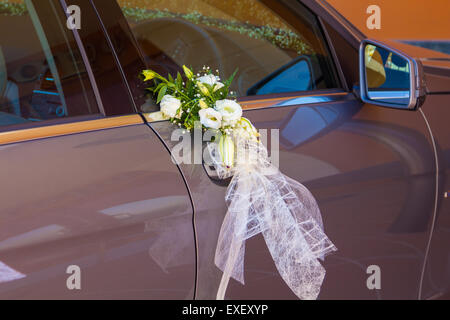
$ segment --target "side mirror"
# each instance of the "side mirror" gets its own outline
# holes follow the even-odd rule
[[[389,47],[379,42],[371,40],[365,40],[361,42],[360,51],[360,95],[363,102],[387,107],[410,110],[415,110],[421,106],[425,100],[426,93],[423,76],[423,71],[421,63],[403,53]]]

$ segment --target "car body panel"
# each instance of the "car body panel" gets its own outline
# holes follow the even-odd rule
[[[275,94],[263,97],[246,97],[239,100],[248,118],[260,129],[280,129],[280,165],[283,172],[306,185],[316,197],[322,210],[326,232],[340,250],[326,259],[324,264],[328,272],[320,295],[321,299],[343,299],[347,298],[366,299],[416,299],[421,296],[423,269],[426,265],[429,242],[432,236],[432,221],[435,216],[436,184],[436,173],[433,132],[428,129],[426,114],[383,108],[358,102],[357,97],[351,93],[314,91],[291,94]],[[226,298],[237,299],[253,298],[283,299],[295,297],[279,276],[261,236],[249,239],[246,260],[246,285],[242,286],[232,280]],[[304,1],[323,21],[340,66],[350,89],[358,80],[358,57],[359,41],[364,37],[330,9],[311,1]],[[196,229],[199,251],[198,298],[214,298],[219,279],[214,262],[214,247],[224,212],[202,210],[196,213]],[[185,164],[182,168],[191,189],[204,190],[197,184],[206,179],[206,173]],[[380,266],[382,274],[382,290],[370,290],[367,286],[367,268],[372,265]],[[171,150],[174,145],[170,138],[172,125],[166,122],[151,123]],[[207,193],[199,192],[193,203],[205,201],[204,197],[216,199],[214,190],[225,193],[225,187],[212,184]],[[318,125],[317,113],[326,120]],[[317,124],[316,132],[304,134]],[[429,101],[423,107],[423,111],[430,105]],[[203,225],[213,226],[210,230]]]
[[[0,217],[0,298],[113,299],[215,299],[222,273],[213,263],[220,228],[227,209],[224,199],[226,184],[211,179],[201,164],[172,164],[170,153],[178,143],[171,138],[175,126],[167,121],[154,122],[147,114],[96,119],[0,133],[0,165],[8,170],[0,171],[2,202]],[[358,47],[364,36],[324,1],[302,0],[304,4],[317,15],[342,83],[342,88],[240,98],[245,114],[259,129],[278,130],[280,146],[279,161],[281,171],[305,185],[317,199],[323,215],[325,231],[338,248],[336,253],[326,258],[324,263],[327,273],[319,299],[410,299],[435,297],[447,293],[450,287],[448,242],[450,225],[448,200],[450,164],[448,124],[449,106],[448,67],[442,56],[396,42],[388,44],[421,60],[425,67],[429,95],[419,111],[394,110],[361,103],[351,89],[358,81]],[[106,115],[126,114],[144,104],[144,86],[135,75],[145,65],[142,56],[118,5],[79,0],[88,20],[94,23],[78,32],[83,46],[103,52],[102,63],[93,68]],[[262,237],[257,235],[247,242],[245,287],[232,280],[225,297],[229,299],[296,299],[279,275]],[[70,275],[66,272],[69,265],[80,265],[82,274],[82,290],[68,290],[66,281]],[[369,290],[367,267],[377,265],[381,271],[381,290]],[[280,6],[290,7],[289,1],[279,1],[274,4]],[[156,104],[150,104],[145,112],[156,110]],[[256,49],[250,53],[264,61]],[[180,67],[171,62],[170,67],[175,70]],[[436,155],[439,172],[436,176]]]
[[[324,261],[328,273],[320,297],[326,299],[362,298],[366,299],[387,298],[399,298],[414,299],[418,294],[420,274],[428,235],[427,225],[433,213],[435,176],[433,157],[427,128],[420,114],[363,105],[354,98],[341,101],[266,108],[246,111],[245,115],[260,129],[280,129],[280,169],[287,175],[306,185],[317,199],[324,219],[325,230],[340,250]],[[217,194],[225,195],[225,188],[211,184],[211,188],[204,187],[207,174],[195,165],[183,165],[182,169],[191,188],[202,190],[193,196],[197,237],[199,244],[199,298],[214,298],[215,292],[212,284],[219,281],[214,261],[215,245],[225,210],[222,199]],[[241,299],[249,296],[262,299],[296,298],[279,276],[261,235],[249,240],[246,258],[246,285],[243,286],[232,280],[226,298]],[[370,291],[366,285],[367,275],[366,268],[377,263],[383,271],[383,291]],[[170,148],[175,145],[171,140],[172,124],[165,122],[150,124],[163,138]],[[307,122],[317,122],[316,112],[329,121],[319,133],[309,135],[304,141]],[[216,210],[197,209],[197,202],[204,206],[205,198],[212,199]],[[207,283],[209,292],[203,292],[203,283]],[[351,289],[342,291],[343,285]]]
[[[5,145],[0,147],[2,172],[1,179],[2,209],[0,213],[0,261],[25,276],[21,279],[10,282],[3,271],[0,279],[0,297],[12,299],[190,299],[194,296],[195,276],[195,245],[192,224],[192,205],[184,182],[177,168],[170,160],[170,156],[155,134],[141,120],[141,124],[137,124]],[[81,268],[81,290],[69,290],[65,283],[71,274],[65,273],[71,264]]]

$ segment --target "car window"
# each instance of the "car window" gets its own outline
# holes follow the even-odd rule
[[[293,8],[287,8],[277,1],[239,0],[232,1],[214,0],[117,0],[147,61],[148,67],[165,74],[178,72],[184,64],[200,71],[204,65],[220,71],[222,75],[229,76],[238,68],[237,76],[232,88],[239,96],[256,95],[336,88],[340,87],[333,64],[316,17],[298,2],[292,1]]]
[[[16,125],[95,114],[99,112],[81,56],[71,31],[67,27],[64,12],[59,2],[49,0],[29,1],[6,1],[0,0],[0,128]]]

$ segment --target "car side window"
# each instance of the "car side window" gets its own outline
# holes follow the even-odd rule
[[[328,51],[317,17],[299,2],[292,1],[294,9],[288,8],[276,1],[240,0],[233,1],[213,0],[172,0],[168,1],[148,0],[133,1],[117,0],[146,59],[149,67],[164,74],[180,71],[183,64],[199,70],[205,65],[227,76],[238,70],[233,89],[238,97],[334,88],[340,87],[332,60]]]
[[[0,1],[0,130],[9,130],[10,126],[26,124],[36,122],[47,121],[94,114],[98,114],[99,110],[78,48],[71,31],[66,26],[66,18],[59,2],[48,0],[33,1],[29,0],[21,1]]]

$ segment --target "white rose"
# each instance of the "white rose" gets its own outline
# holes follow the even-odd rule
[[[221,126],[222,119],[222,115],[218,112],[211,108],[207,108],[209,109],[203,109],[199,111],[200,120],[201,124],[208,128],[215,129],[219,129]]]
[[[181,106],[181,101],[176,98],[170,95],[165,95],[162,99],[160,104],[161,110],[162,113],[167,116],[171,118],[172,118],[176,117],[177,113],[177,112]]]
[[[211,74],[210,74],[208,75],[207,75],[197,78],[197,82],[198,81],[202,83],[210,85],[212,88],[217,82],[218,84],[218,80],[217,77]]]
[[[241,118],[243,113],[242,109],[240,105],[234,101],[225,99],[226,100],[220,100],[216,102],[215,108],[222,116],[222,118],[226,125],[231,125],[231,126],[237,123]]]
[[[224,87],[224,84],[220,82],[219,81],[217,76],[210,74],[208,75],[207,75],[197,78],[197,81],[204,84],[207,84],[212,87],[214,91],[216,91]]]

